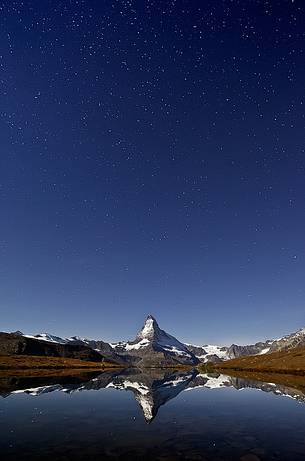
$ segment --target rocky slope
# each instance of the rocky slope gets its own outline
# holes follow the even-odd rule
[[[262,355],[251,356],[245,357],[245,356],[236,358],[217,365],[219,367],[223,370],[232,369],[250,371],[273,372],[305,374],[305,346],[299,347],[292,347],[288,349],[283,348],[277,351]]]
[[[25,335],[20,332],[14,333],[20,335],[25,338],[34,340],[45,343],[49,343],[63,345],[77,346],[81,346],[99,353],[101,355],[109,360],[116,362],[123,365],[126,364],[126,360],[118,355],[109,344],[101,340],[92,340],[75,336],[68,338],[62,338],[48,333],[44,333],[35,335]]]
[[[65,344],[43,341],[39,341],[38,339],[28,338],[16,333],[0,333],[0,355],[18,355],[37,356],[60,357],[71,358],[96,362],[101,362],[107,358],[100,353],[87,346],[76,344]]]
[[[187,345],[189,350],[193,352],[202,363],[213,362],[220,362],[237,358],[258,355],[263,355],[278,351],[289,350],[301,346],[305,346],[305,328],[304,328],[278,339],[272,340],[268,340],[249,345],[241,345],[233,344],[230,346],[219,346],[209,345],[199,346]]]

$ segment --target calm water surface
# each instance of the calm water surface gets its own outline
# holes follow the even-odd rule
[[[215,461],[226,460],[256,461],[261,460],[305,460],[305,396],[303,391],[291,387],[240,379],[214,374],[200,374],[195,371],[182,372],[125,370],[113,372],[84,374],[72,377],[26,378],[0,377],[0,451],[2,460],[87,460],[208,460]]]

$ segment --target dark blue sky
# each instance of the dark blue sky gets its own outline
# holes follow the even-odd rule
[[[48,331],[62,335],[78,334],[108,340],[132,338],[148,313],[154,314],[161,325],[181,339],[196,342],[246,342],[280,335],[305,325],[305,167],[304,146],[305,18],[303,1],[216,0],[208,1],[107,1],[9,0],[0,3],[0,105],[1,165],[0,296],[1,330]]]

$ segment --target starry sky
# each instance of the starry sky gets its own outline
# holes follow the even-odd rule
[[[0,1],[0,193],[1,215],[0,240],[0,300],[1,330],[12,331],[18,329],[30,333],[45,331],[65,336],[74,334],[107,340],[131,339],[150,312],[156,317],[162,327],[182,340],[201,344],[212,343],[250,342],[289,333],[305,325],[305,158],[304,154],[305,6],[303,1],[279,0],[116,0],[36,0],[18,1]]]

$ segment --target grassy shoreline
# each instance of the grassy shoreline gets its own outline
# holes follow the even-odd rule
[[[202,372],[207,373],[220,373],[224,374],[231,375],[239,373],[245,375],[246,373],[253,374],[265,374],[272,375],[274,374],[279,375],[298,376],[304,379],[305,377],[305,369],[290,369],[286,370],[278,368],[258,368],[260,367],[255,368],[232,366],[210,366],[206,367],[201,365],[197,368]]]
[[[67,374],[84,371],[105,371],[122,369],[127,368],[134,368],[111,362],[95,362],[76,359],[57,357],[19,355],[3,356],[0,355],[0,377],[10,374],[21,376],[22,375],[36,375],[40,373],[47,374],[63,373],[65,370]],[[153,370],[165,369],[173,371],[178,370],[182,371],[192,369],[195,367],[176,364],[168,367],[150,367],[146,369]]]
[[[0,371],[13,370],[48,369],[59,370],[68,368],[70,369],[74,368],[81,369],[89,369],[102,370],[108,368],[121,368],[121,366],[111,362],[94,362],[68,358],[56,357],[31,356],[21,355],[15,355],[13,356],[0,356]]]
[[[220,371],[224,373],[225,374],[231,374],[231,372],[238,372],[243,373],[247,372],[252,373],[260,373],[288,375],[292,375],[296,376],[305,377],[305,369],[295,369],[291,368],[286,370],[285,369],[277,368],[271,368],[265,367],[267,368],[257,367],[258,368],[232,366],[230,367],[217,367],[213,368],[214,372]],[[208,371],[211,372],[211,370]]]

